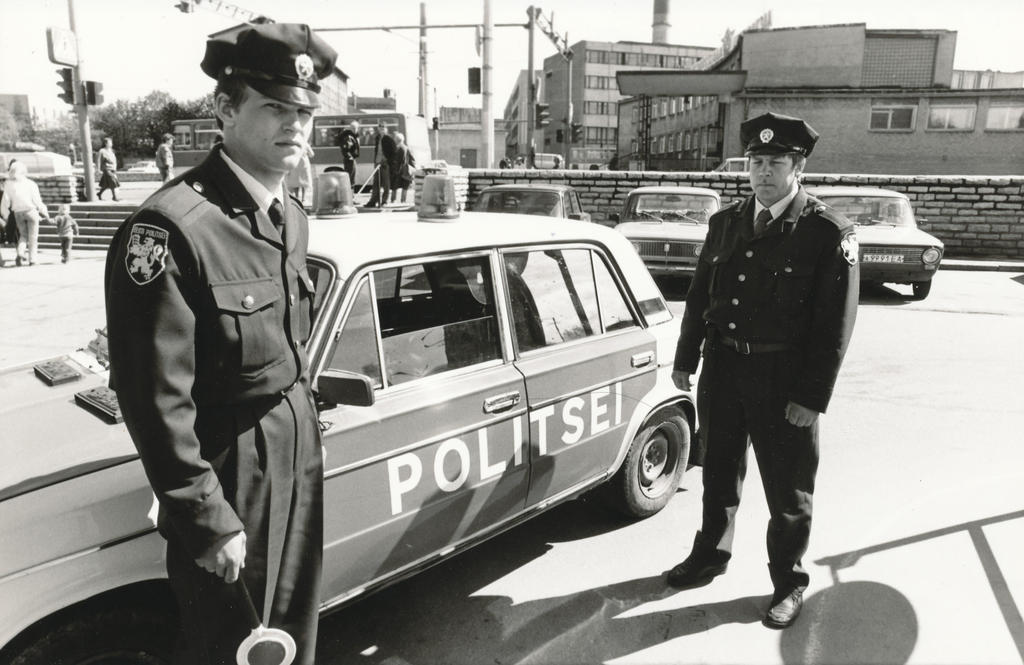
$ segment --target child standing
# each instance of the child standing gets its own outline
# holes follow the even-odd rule
[[[70,208],[68,204],[60,204],[58,208],[58,214],[53,218],[56,225],[61,247],[61,259],[62,263],[67,263],[70,259],[70,254],[72,247],[74,237],[79,234],[77,222],[70,216],[69,212]]]

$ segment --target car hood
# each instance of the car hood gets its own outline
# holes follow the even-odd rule
[[[37,376],[33,364],[14,367],[0,371],[0,457],[4,461],[0,468],[0,501],[5,499],[138,457],[124,424],[116,424],[76,403],[75,392],[106,386],[107,374],[95,357],[82,351],[52,359],[60,361],[81,374],[77,380],[51,386]]]
[[[627,237],[633,239],[646,239],[695,241],[704,242],[708,232],[708,226],[704,224],[688,224],[672,222],[624,222],[613,227]]]
[[[896,227],[880,225],[856,226],[856,234],[858,243],[863,246],[889,245],[910,246],[930,246],[943,247],[943,243],[933,236],[919,229],[910,227]]]

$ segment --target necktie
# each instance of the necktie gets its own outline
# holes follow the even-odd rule
[[[757,236],[762,234],[766,228],[768,224],[772,219],[772,215],[769,209],[764,208],[757,216],[754,222],[754,235]]]
[[[270,219],[279,232],[283,235],[284,215],[283,207],[279,200],[275,199],[274,200],[268,209],[268,215]]]

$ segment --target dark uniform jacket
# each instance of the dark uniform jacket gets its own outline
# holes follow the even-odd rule
[[[789,344],[800,350],[801,370],[789,400],[819,412],[825,412],[853,329],[859,294],[859,270],[857,266],[857,247],[852,222],[800,189],[788,209],[757,238],[752,238],[752,221],[755,205],[754,197],[722,209],[709,219],[709,229],[688,294],[674,365],[675,370],[696,372],[703,342],[708,333],[724,335],[740,342],[767,344]]]
[[[115,390],[126,422],[161,506],[160,531],[169,540],[175,539],[196,558],[223,536],[244,530],[238,515],[224,495],[217,472],[235,463],[231,430],[258,411],[259,401],[277,399],[297,384],[309,400],[308,362],[303,345],[310,333],[312,285],[305,263],[309,227],[299,204],[287,198],[284,254],[280,235],[215,149],[202,164],[171,182],[155,194],[117,230],[108,255],[105,282],[111,366],[110,384]]]

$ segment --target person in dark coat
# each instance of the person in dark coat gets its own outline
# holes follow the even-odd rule
[[[284,175],[299,163],[320,90],[318,81],[331,74],[337,53],[305,25],[276,23],[249,26],[228,38],[208,40],[202,70],[216,79],[215,112],[224,137],[201,164],[156,192],[117,230],[106,260],[105,287],[110,356],[110,383],[160,506],[158,526],[167,543],[167,573],[178,601],[182,632],[174,662],[191,665],[235,663],[235,651],[250,631],[244,598],[236,579],[242,579],[265,626],[286,630],[297,642],[296,664],[313,665],[317,631],[323,531],[323,453],[304,344],[310,336],[314,287],[306,268],[308,225],[302,206],[283,192]]]
[[[120,185],[116,172],[117,168],[117,159],[113,149],[112,139],[108,137],[103,139],[103,147],[98,151],[97,162],[100,175],[98,186],[97,199],[102,200],[103,192],[110,189],[113,201],[118,201],[117,190]]]
[[[348,174],[353,192],[357,191],[356,174],[356,166],[358,158],[360,155],[360,124],[357,120],[353,120],[340,134],[338,139],[338,143],[342,156],[344,169]]]
[[[770,517],[767,534],[768,566],[774,592],[763,623],[772,628],[791,626],[800,612],[809,578],[801,560],[808,547],[818,455],[818,419],[826,410],[854,325],[858,302],[858,248],[852,222],[802,190],[798,179],[819,135],[798,118],[767,113],[741,124],[741,140],[751,161],[750,182],[754,195],[713,215],[688,296],[674,363],[673,380],[680,389],[688,390],[703,352],[703,362],[698,389],[698,419],[706,443],[702,525],[688,557],[668,573],[667,583],[682,588],[704,583],[725,572],[732,553],[734,523],[746,469],[747,446],[752,444],[765,491]]]
[[[408,189],[413,183],[414,179],[412,170],[415,166],[415,159],[404,140],[404,135],[397,131],[394,135],[395,146],[393,155],[389,163],[391,186],[390,202],[395,203],[400,190],[400,203],[406,203]]]
[[[379,207],[384,205],[388,202],[391,188],[391,173],[390,164],[393,159],[396,145],[394,137],[389,134],[386,126],[381,123],[376,127],[375,137],[374,163],[376,168],[370,200],[366,207]]]

